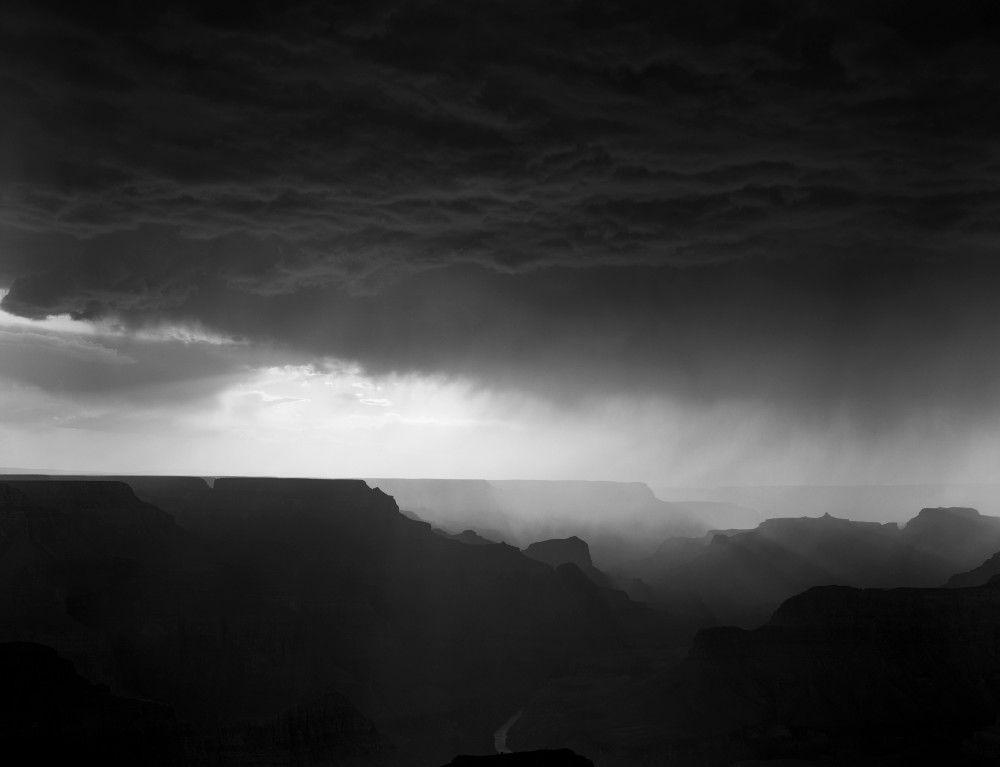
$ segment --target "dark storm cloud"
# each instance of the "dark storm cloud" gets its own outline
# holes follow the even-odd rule
[[[972,312],[989,328],[994,316],[982,302],[940,310],[942,324],[926,323],[923,301],[941,279],[959,295],[995,278],[982,259],[995,249],[1000,198],[995,136],[1000,134],[1000,15],[991,4],[732,2],[721,3],[398,2],[154,4],[56,14],[33,4],[4,11],[0,47],[0,277],[11,287],[3,308],[25,316],[115,317],[131,323],[198,320],[235,334],[295,343],[310,353],[354,357],[374,369],[421,369],[524,380],[552,368],[581,388],[665,383],[694,392],[833,392],[849,397],[896,384],[900,368],[981,338],[966,323]],[[868,287],[853,310],[823,280],[843,274]],[[949,389],[936,373],[932,383],[903,389],[930,397]]]

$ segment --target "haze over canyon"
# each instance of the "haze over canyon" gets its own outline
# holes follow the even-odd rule
[[[430,767],[495,763],[595,766],[988,765],[1000,760],[1000,300],[1000,5],[994,2],[920,3],[897,0],[550,0],[162,0],[113,4],[12,0],[0,4],[0,468],[0,753],[27,762],[176,765]]]

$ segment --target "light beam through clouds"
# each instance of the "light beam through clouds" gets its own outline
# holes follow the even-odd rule
[[[135,333],[56,318],[33,321],[0,313],[0,387],[4,400],[0,466],[111,472],[339,476],[395,475],[506,478],[569,477],[647,481],[653,484],[777,484],[801,481],[914,482],[931,475],[952,481],[989,481],[1000,450],[995,423],[985,422],[973,432],[955,428],[946,413],[931,414],[879,439],[855,428],[849,418],[832,419],[820,427],[789,420],[778,407],[735,401],[694,406],[663,395],[638,398],[621,391],[567,404],[522,393],[497,390],[443,376],[408,374],[368,375],[355,364],[327,360],[309,364],[272,364],[280,354],[213,336],[165,328],[157,332]],[[174,383],[169,388],[143,370],[164,359],[173,370]],[[52,377],[54,354],[61,376]]]

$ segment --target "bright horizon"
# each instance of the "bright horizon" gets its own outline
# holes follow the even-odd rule
[[[439,376],[403,375],[369,376],[357,366],[329,361],[293,364],[289,352],[170,327],[142,333],[59,318],[36,321],[0,314],[0,343],[6,407],[0,466],[42,466],[59,471],[150,474],[567,479],[637,481],[656,486],[935,484],[988,483],[1000,456],[1000,441],[988,424],[949,434],[947,419],[930,417],[874,439],[842,423],[795,424],[775,408],[737,401],[683,406],[665,396],[590,395],[586,400],[563,403]]]

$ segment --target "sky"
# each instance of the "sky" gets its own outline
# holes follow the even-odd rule
[[[1000,462],[1000,260],[1000,10],[995,3],[834,2],[426,1],[71,4],[70,9],[14,0],[0,15],[0,466],[139,473],[610,479],[681,485],[991,481]]]

